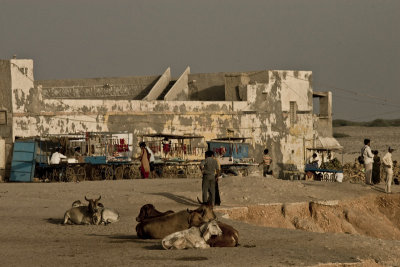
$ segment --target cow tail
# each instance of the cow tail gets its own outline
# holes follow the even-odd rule
[[[137,235],[139,238],[144,238],[143,235],[143,231],[141,230],[143,230],[140,223],[136,225],[136,229]]]
[[[235,247],[239,245],[238,240],[239,240],[239,236],[237,231],[235,231],[233,235],[233,238],[235,242]]]
[[[167,250],[169,249],[165,244],[166,241],[163,239],[161,242],[163,248]]]

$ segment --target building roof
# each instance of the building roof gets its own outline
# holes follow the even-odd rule
[[[343,148],[339,143],[334,137],[323,137],[319,136],[316,140],[315,147],[311,148],[306,148],[309,150],[342,150]]]

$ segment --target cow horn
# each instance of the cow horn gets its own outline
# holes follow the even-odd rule
[[[199,204],[203,204],[205,203],[201,202],[199,198],[197,196],[197,202],[198,200]]]
[[[88,201],[90,200],[85,196],[85,200]]]
[[[95,201],[99,201],[101,198],[101,194],[98,199]]]

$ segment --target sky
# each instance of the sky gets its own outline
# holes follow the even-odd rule
[[[160,75],[170,66],[173,76],[179,76],[189,65],[192,73],[267,70],[313,70],[313,91],[331,91],[333,95],[333,119],[345,119],[357,121],[368,121],[379,118],[391,119],[400,118],[400,0],[263,0],[117,0],[0,0],[0,59],[10,59],[15,54],[20,58],[34,59],[34,75],[36,80],[51,79]]]

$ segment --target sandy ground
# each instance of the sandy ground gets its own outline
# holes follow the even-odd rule
[[[196,198],[201,196],[201,179],[163,179],[104,181],[72,183],[0,183],[0,250],[1,266],[161,266],[341,266],[400,266],[400,190],[400,186],[393,186],[393,195],[387,195],[382,192],[383,185],[372,187],[361,184],[320,182],[314,181],[289,181],[254,176],[250,177],[224,177],[220,185],[222,206],[216,208],[218,219],[235,227],[240,232],[239,247],[231,248],[214,248],[203,250],[168,251],[161,249],[160,240],[141,240],[137,238],[135,230],[136,223],[135,218],[143,204],[152,203],[161,211],[169,209],[177,211],[197,207]],[[358,155],[364,138],[372,139],[372,149],[379,149],[382,157],[389,145],[398,148],[392,158],[400,160],[400,128],[337,127],[333,131],[350,135],[337,140],[344,146],[344,162],[353,162]],[[60,224],[65,211],[70,208],[72,202],[78,199],[84,201],[85,194],[92,199],[100,194],[106,207],[117,209],[122,216],[119,222],[106,226],[64,226]]]
[[[340,133],[348,135],[348,137],[340,138],[337,139],[344,148],[343,154],[344,162],[353,162],[360,154],[361,149],[363,146],[363,141],[366,137],[371,140],[371,150],[378,150],[381,158],[385,155],[389,146],[396,148],[392,155],[393,160],[400,162],[400,127],[365,127],[347,126],[345,127],[335,127],[334,130],[335,133]],[[335,155],[341,160],[341,153]]]
[[[317,202],[326,200],[333,201],[344,201],[361,199],[371,195],[384,196],[379,187],[374,188],[360,184],[278,180],[273,178],[253,177],[225,177],[220,183],[222,206],[215,208],[219,219],[235,227],[240,232],[239,247],[231,248],[214,248],[203,250],[165,251],[160,245],[160,240],[137,240],[135,229],[136,223],[135,219],[141,206],[147,203],[152,203],[160,210],[172,209],[176,211],[196,207],[196,197],[201,195],[201,179],[163,179],[104,181],[72,183],[33,183],[29,184],[7,183],[0,184],[0,253],[2,266],[135,266],[143,265],[150,266],[336,266],[400,266],[400,241],[376,238],[353,233],[319,233],[293,229],[259,226],[241,221],[227,219],[226,211],[260,204]],[[101,194],[103,205],[120,211],[121,221],[107,226],[62,226],[60,222],[65,212],[74,200],[84,200],[85,195],[94,198]],[[398,196],[400,187],[396,186],[393,196]]]

